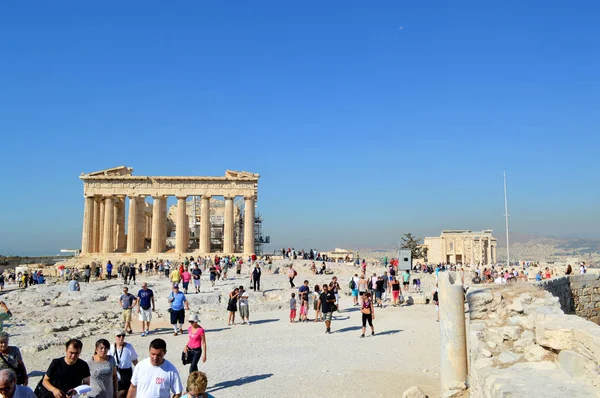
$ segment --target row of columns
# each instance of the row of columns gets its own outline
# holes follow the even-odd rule
[[[113,196],[95,197],[91,196],[85,198],[83,231],[82,240],[82,253],[110,253],[124,250],[128,253],[134,253],[144,251],[145,238],[151,238],[150,253],[163,253],[166,249],[167,217],[166,219],[167,203],[166,197],[160,196],[153,197],[154,202],[152,214],[146,215],[144,198],[139,196],[130,196],[127,235],[125,239],[125,196]],[[186,253],[188,249],[189,237],[189,227],[186,204],[187,196],[177,196],[176,233],[175,253]],[[223,253],[234,253],[234,197],[225,197]],[[202,195],[201,207],[200,253],[210,253],[211,236],[210,217],[210,195]],[[254,223],[255,197],[245,197],[244,234],[244,253],[249,254],[254,252]]]

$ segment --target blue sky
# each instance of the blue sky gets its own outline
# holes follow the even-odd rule
[[[502,169],[508,172],[511,231],[544,235],[600,237],[600,195],[598,158],[600,113],[600,24],[600,3],[544,1],[462,2],[380,1],[135,2],[18,1],[0,3],[0,131],[2,138],[0,213],[0,254],[37,253],[55,254],[60,248],[80,248],[83,206],[82,185],[78,174],[121,165],[132,166],[136,175],[222,175],[227,168],[261,173],[258,207],[274,248],[284,246],[325,249],[390,244],[408,230],[420,236],[439,234],[441,229],[494,229],[499,236],[504,228]]]

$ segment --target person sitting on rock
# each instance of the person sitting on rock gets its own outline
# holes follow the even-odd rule
[[[0,301],[0,306],[5,311],[0,311],[0,332],[3,332],[4,322],[12,317],[12,313],[8,308],[4,301]]]
[[[68,290],[71,291],[80,291],[80,286],[77,280],[76,276],[73,276],[71,281],[69,282],[68,286]]]

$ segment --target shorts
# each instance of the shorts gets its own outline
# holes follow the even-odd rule
[[[132,314],[132,309],[123,309],[122,312],[122,318],[123,322],[131,322]]]
[[[359,293],[357,289],[353,289],[352,292],[352,296],[354,297],[358,297],[358,293]]]
[[[183,289],[188,289],[189,284],[189,280],[188,282],[183,282]]]
[[[339,294],[336,293],[335,296],[336,300],[336,304],[339,304]]]
[[[242,318],[248,318],[249,316],[249,309],[248,305],[244,305],[239,307],[239,313]]]
[[[409,286],[409,282],[403,282],[404,287],[405,286]]]
[[[185,323],[185,311],[186,310],[183,309],[179,310],[172,310],[170,313],[170,321],[171,325],[174,325],[178,323],[182,325]]]
[[[194,286],[198,288],[200,287],[200,281],[202,280],[198,279],[194,279]]]
[[[399,291],[392,291],[393,299],[394,301],[398,300],[399,296]]]
[[[303,306],[305,305],[301,306],[300,310],[300,314],[303,315],[307,315],[307,306]]]
[[[380,291],[376,291],[375,296],[376,299],[381,299],[382,297],[382,292]]]
[[[290,319],[295,319],[296,317],[296,310],[294,309],[292,310],[290,310]]]
[[[327,312],[323,314],[323,320],[326,321],[330,321],[332,320],[333,312]]]
[[[150,308],[146,310],[140,307],[139,320],[145,322],[150,322],[152,318],[152,312],[151,308]]]
[[[359,291],[359,295],[362,296],[364,296],[366,292],[364,291]]]

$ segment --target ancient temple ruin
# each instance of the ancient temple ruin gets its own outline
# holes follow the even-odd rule
[[[134,176],[132,167],[121,166],[114,168],[81,175],[84,186],[85,202],[81,254],[140,253],[160,254],[169,251],[178,254],[192,253],[196,255],[206,255],[211,253],[234,254],[251,254],[255,252],[255,207],[259,174],[227,170],[224,177],[186,176]],[[177,197],[177,204],[167,209],[167,197]],[[174,234],[174,250],[170,250],[168,243]],[[152,203],[147,202],[146,198],[152,198]],[[126,220],[126,206],[129,212]]]

